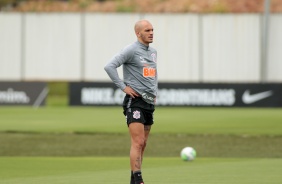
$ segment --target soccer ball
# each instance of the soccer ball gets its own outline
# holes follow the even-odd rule
[[[196,157],[196,152],[194,148],[190,147],[186,147],[184,148],[183,148],[180,154],[182,160],[187,161],[191,161],[195,159]]]

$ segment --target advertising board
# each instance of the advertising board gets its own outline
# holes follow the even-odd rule
[[[24,106],[44,106],[45,104],[45,100],[47,96],[48,92],[47,84],[44,82],[0,82],[0,106],[19,106],[17,105]]]
[[[282,107],[282,84],[275,83],[271,84],[243,83],[239,84],[209,83],[159,83],[159,87],[156,105],[161,106],[204,106],[208,107],[212,106],[221,107]],[[70,105],[95,106],[106,105],[121,105],[124,97],[124,92],[117,88],[111,83],[96,83],[86,82],[82,83],[78,82],[70,83],[69,89],[70,91],[70,100],[69,98]]]

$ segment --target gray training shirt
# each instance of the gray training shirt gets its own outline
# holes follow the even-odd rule
[[[132,44],[126,47],[120,52],[111,59],[110,61],[104,68],[107,73],[116,86],[122,90],[124,90],[126,86],[129,86],[142,96],[145,101],[149,103],[154,104],[154,98],[156,97],[158,85],[157,80],[157,51],[151,47],[147,46],[137,41]],[[118,75],[117,68],[121,66],[123,65],[123,79],[122,81]]]

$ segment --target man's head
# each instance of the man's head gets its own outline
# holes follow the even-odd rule
[[[134,29],[135,29],[135,33],[137,37],[139,42],[143,43],[144,45],[148,45],[153,42],[153,27],[151,23],[149,21],[145,20],[141,20],[137,22],[136,23]]]

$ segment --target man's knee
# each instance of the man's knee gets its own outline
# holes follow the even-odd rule
[[[137,149],[143,149],[146,145],[146,143],[145,138],[137,138],[139,139],[135,139],[133,143]]]

